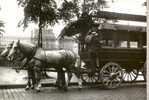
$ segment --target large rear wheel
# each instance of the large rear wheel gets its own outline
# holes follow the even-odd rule
[[[119,64],[112,62],[108,62],[110,63],[105,64],[101,70],[100,72],[100,76],[102,83],[103,84],[105,88],[110,89],[116,88],[120,86],[118,85],[120,85],[122,81],[122,75],[123,77],[122,73],[123,75],[122,70],[122,69]]]
[[[126,82],[133,82],[137,79],[139,72],[139,70],[137,69],[130,69],[126,70],[128,69],[123,69],[123,81]]]

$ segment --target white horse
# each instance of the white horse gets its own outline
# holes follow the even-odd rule
[[[20,42],[19,40],[15,42],[14,42],[12,47],[7,57],[9,61],[12,61],[17,58],[17,57],[20,53],[24,55],[28,60],[29,61],[27,61],[30,67],[34,69],[34,71],[35,75],[34,75],[36,80],[36,84],[35,88],[38,92],[40,90],[41,70],[45,69],[46,68],[55,68],[55,69],[58,73],[58,82],[59,86],[67,90],[68,84],[70,81],[72,76],[72,72],[77,76],[78,80],[79,88],[82,88],[82,80],[80,78],[79,72],[77,67],[75,67],[75,62],[76,64],[77,57],[75,53],[69,50],[55,50],[57,51],[52,50],[46,51],[41,48],[37,48],[36,46],[29,43]],[[65,81],[65,77],[63,69],[66,69],[66,71],[68,74],[68,79],[66,83]]]

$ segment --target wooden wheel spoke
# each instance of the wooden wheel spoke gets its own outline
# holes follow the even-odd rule
[[[103,77],[110,77],[110,75],[105,75],[104,73]]]
[[[121,81],[120,80],[119,78],[116,78],[112,81],[117,82]]]
[[[116,72],[118,69],[116,66],[112,66],[112,72]]]
[[[124,74],[123,77],[123,79],[125,79],[127,75],[128,74]]]
[[[118,76],[121,76],[122,75],[121,71],[118,71],[114,73]]]
[[[131,74],[134,78],[137,77],[137,75],[133,73]]]
[[[109,81],[105,81],[105,85],[108,86],[110,81],[108,80]]]
[[[109,86],[112,87],[113,86],[113,82],[112,79],[109,83]]]
[[[132,71],[128,71],[128,73],[126,69],[123,73],[123,80],[126,81],[130,81],[128,82],[135,81],[138,75],[138,71],[136,69],[132,69]]]
[[[114,72],[116,72],[120,69],[117,68],[115,68]]]
[[[106,69],[102,72],[106,73],[110,73],[110,70],[108,69]]]
[[[134,79],[137,75],[131,72],[130,76],[131,75]]]
[[[110,65],[109,67],[107,67],[108,70],[111,74],[112,70]]]
[[[130,80],[133,80],[132,74],[130,72],[129,77],[130,75]]]
[[[137,70],[135,68],[132,72],[135,74],[137,74]]]
[[[132,72],[133,76],[137,76],[137,73]]]

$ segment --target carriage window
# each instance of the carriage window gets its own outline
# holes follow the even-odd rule
[[[109,40],[108,43],[109,48],[110,47],[114,47],[114,41],[113,40]]]
[[[138,48],[138,42],[134,41],[131,41],[130,44],[130,48]]]
[[[145,45],[143,45],[143,48],[147,48],[147,46]]]
[[[119,41],[119,46],[117,47],[123,48],[127,48],[128,46],[127,45],[127,41]]]
[[[101,41],[100,41],[102,45],[102,47],[114,47],[114,41],[112,40],[103,40]]]

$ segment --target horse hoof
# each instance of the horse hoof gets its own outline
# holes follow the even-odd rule
[[[25,88],[26,91],[30,89],[29,85],[28,87],[27,85]]]
[[[40,92],[40,89],[35,89],[36,94],[37,93]]]
[[[31,86],[31,89],[34,89],[34,86]]]
[[[81,89],[83,88],[78,88],[79,91],[83,90]]]
[[[68,90],[68,88],[64,87],[64,91],[67,92]]]
[[[26,91],[30,90],[28,89],[30,88],[25,88]]]

